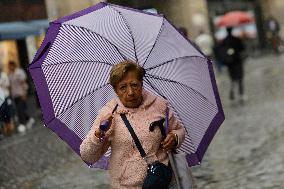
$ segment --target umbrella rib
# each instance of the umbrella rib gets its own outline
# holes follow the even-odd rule
[[[156,39],[153,46],[152,47],[147,57],[142,65],[143,68],[146,63],[149,57],[157,42],[160,36],[162,29],[164,25],[165,18],[163,16],[163,20],[160,30]]]
[[[178,59],[189,58],[195,58],[196,57],[197,58],[206,59],[206,58],[198,56],[184,56],[180,57],[174,58],[165,62],[162,62],[162,63],[152,67],[145,69],[145,71],[148,71],[164,65],[169,63],[173,61]]]
[[[147,77],[147,74],[149,78],[151,78],[159,80],[168,82],[175,83],[182,86],[192,90],[193,91],[198,94],[213,106],[215,105],[213,104],[204,96],[199,92],[188,86],[182,83],[172,80],[161,77],[155,76],[151,74],[146,73],[145,77]]]
[[[83,96],[79,99],[74,102],[69,106],[67,107],[69,108],[73,106],[78,102],[83,99],[87,96],[91,94],[97,90],[98,90],[110,84],[108,83],[105,84],[95,89],[87,94]],[[48,125],[55,119],[57,118],[55,117],[54,118],[47,122],[46,125]],[[59,114],[55,116],[58,116],[59,117],[60,116],[67,111],[64,111]]]
[[[162,94],[156,87],[152,85],[152,83],[147,79],[149,78],[144,77],[145,81],[156,91],[159,95],[166,99],[167,98],[163,95]]]
[[[92,33],[102,38],[108,42],[108,43],[114,47],[124,60],[128,59],[119,51],[119,50],[115,45],[106,38],[97,33],[96,32],[84,27],[80,26],[73,25],[69,24],[65,24],[63,25],[68,25],[68,26],[76,28],[80,28],[87,31]]]
[[[137,56],[135,42],[134,37],[129,25],[125,18],[122,14],[122,13],[117,10],[114,8],[110,6],[109,7],[118,13],[121,17],[129,31],[131,37],[133,42],[134,52],[135,57],[137,64],[138,62],[138,57]]]
[[[170,103],[164,95],[162,95],[162,93],[153,85],[152,84],[148,79],[149,78],[144,77],[145,81],[155,90],[158,94],[168,101],[168,103]],[[179,115],[179,114],[175,108],[173,108],[175,107],[171,105],[172,109],[174,109],[174,111],[177,115],[181,121],[183,124],[183,122],[180,116]]]
[[[159,90],[160,89],[158,89],[153,85],[152,84],[148,79],[149,78],[144,77],[145,80],[157,93],[165,99],[167,100],[167,98],[163,95],[162,94]],[[177,114],[178,114],[174,107],[172,105],[172,107],[175,111]],[[179,117],[181,120],[180,116]]]
[[[91,60],[77,60],[75,61],[69,61],[63,62],[59,62],[55,64],[48,64],[43,66],[45,67],[52,66],[62,64],[77,63],[88,63],[92,62],[96,63],[105,64],[111,66],[112,66],[112,64],[108,62],[95,61]]]
[[[69,61],[59,62],[55,64],[50,64],[44,65],[41,67],[46,67],[58,65],[64,64],[75,63],[89,63],[93,62],[96,63],[105,64],[111,66],[112,66],[112,64],[107,62],[96,61],[88,60],[77,60],[75,61]],[[39,67],[34,67],[32,68],[31,69],[37,68],[41,68]]]

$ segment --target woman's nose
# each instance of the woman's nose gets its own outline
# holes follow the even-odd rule
[[[127,91],[127,95],[130,96],[132,96],[134,93],[134,91],[130,86]]]

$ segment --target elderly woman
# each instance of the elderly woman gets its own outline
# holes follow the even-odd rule
[[[174,116],[172,111],[169,112],[169,132],[164,139],[158,126],[152,131],[149,130],[149,126],[156,121],[166,117],[167,101],[143,89],[143,80],[144,70],[139,65],[129,61],[125,61],[114,66],[113,67],[110,74],[110,83],[118,97],[113,99],[102,108],[94,123],[92,128],[80,146],[80,152],[83,159],[88,162],[94,163],[102,157],[109,147],[112,149],[109,166],[110,170],[111,182],[112,188],[119,189],[132,189],[142,188],[143,182],[147,173],[147,163],[141,156],[128,130],[119,114],[125,114],[139,139],[147,155],[147,162],[153,162],[158,160],[166,165],[169,163],[167,152],[179,147],[183,141],[185,136],[185,130],[180,124]],[[109,120],[111,123],[107,132],[102,132],[99,127],[104,120]],[[115,112],[112,113],[115,108]]]

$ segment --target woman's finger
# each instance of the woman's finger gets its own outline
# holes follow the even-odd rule
[[[172,148],[175,142],[175,138],[174,135],[168,135],[168,136],[164,141],[162,144],[162,148],[165,149],[167,149]]]
[[[172,140],[170,139],[174,138],[174,134],[173,133],[169,133],[161,144],[164,145],[170,141],[168,140]]]
[[[164,148],[163,147],[164,151],[168,152],[172,150],[174,146],[174,144],[172,143],[168,145]]]
[[[163,144],[164,149],[165,148],[170,145],[174,142],[173,138],[170,138],[168,141]]]
[[[161,143],[162,146],[166,144],[167,142],[168,144],[169,138],[170,140],[169,134]]]

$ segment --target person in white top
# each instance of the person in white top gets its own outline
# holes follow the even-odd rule
[[[0,122],[2,122],[1,133],[2,133],[6,136],[10,136],[14,131],[15,127],[13,122],[12,119],[12,101],[9,94],[9,87],[10,85],[9,80],[7,75],[3,70],[3,64],[0,63],[0,94],[1,92],[0,101]]]
[[[10,83],[11,95],[15,102],[17,110],[17,113],[19,120],[18,132],[25,132],[26,126],[28,127],[26,128],[31,128],[32,124],[34,123],[34,119],[29,116],[27,112],[27,99],[28,85],[26,80],[27,78],[26,74],[23,69],[17,67],[15,63],[16,62],[11,61],[8,63],[9,73],[8,75]]]
[[[19,68],[17,68],[15,63],[12,61],[10,61],[8,65],[9,67],[9,78],[11,85],[11,95],[13,98],[17,98],[26,99],[27,95],[28,86],[26,80],[27,79],[26,74],[23,69]]]
[[[0,86],[0,107],[4,102],[5,100],[5,96],[4,92]]]
[[[213,48],[214,43],[212,37],[208,34],[207,34],[202,31],[200,31],[200,33],[197,37],[195,41],[195,43],[199,46],[201,50],[206,56],[210,57],[212,56]]]
[[[3,66],[4,65],[0,64],[0,87],[2,91],[4,94],[5,98],[9,96],[9,85],[10,87],[9,79],[7,75],[3,70]]]

